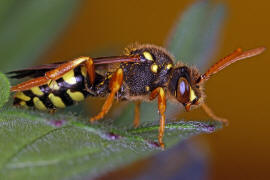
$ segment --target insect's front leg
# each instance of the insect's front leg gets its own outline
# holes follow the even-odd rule
[[[159,133],[158,140],[160,145],[162,149],[164,149],[163,136],[164,136],[165,126],[165,119],[166,103],[166,95],[164,89],[161,87],[159,87],[152,91],[150,95],[150,100],[152,100],[156,98],[158,95],[158,107],[160,115],[160,122]]]
[[[102,119],[107,113],[111,107],[115,96],[116,94],[119,90],[123,82],[123,71],[120,67],[115,73],[113,73],[112,77],[111,77],[109,86],[110,90],[111,91],[104,104],[100,113],[97,115],[91,118],[90,121],[93,122],[97,120]]]
[[[208,116],[212,118],[216,121],[218,121],[224,123],[226,125],[228,125],[228,120],[224,118],[220,117],[219,117],[216,115],[215,114],[211,109],[212,108],[208,107],[204,102],[201,106],[205,112],[206,112]]]

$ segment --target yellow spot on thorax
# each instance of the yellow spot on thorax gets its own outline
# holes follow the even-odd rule
[[[38,96],[43,96],[44,94],[38,86],[31,88],[31,90],[33,93],[34,94]]]
[[[24,101],[30,101],[31,99],[31,98],[27,96],[22,92],[17,92],[14,97],[15,97]]]
[[[46,106],[44,104],[38,97],[34,97],[33,100],[33,102],[36,108],[40,110],[47,110]]]
[[[190,100],[191,102],[197,98],[196,94],[195,96],[194,90],[190,87]]]
[[[157,73],[158,71],[158,65],[154,64],[151,65],[151,70],[153,73]]]
[[[149,52],[146,51],[144,52],[143,53],[144,56],[147,60],[154,61],[152,56]]]
[[[57,82],[53,80],[52,80],[48,82],[48,86],[53,90],[57,90],[56,91],[60,89],[60,87],[59,87]]]
[[[145,90],[148,91],[150,90],[150,87],[149,86],[145,86]]]
[[[52,93],[50,93],[49,96],[48,96],[51,101],[55,107],[60,108],[65,108],[66,106],[63,102],[61,98],[57,96],[56,96]]]
[[[172,68],[172,64],[168,64],[166,67],[167,71],[168,70]]]
[[[72,100],[76,101],[80,101],[84,100],[84,96],[83,93],[79,92],[80,91],[72,92],[71,92],[69,88],[67,91],[67,93],[71,98]]]
[[[76,84],[76,79],[74,73],[74,71],[72,70],[63,75],[63,77],[62,77],[65,82],[72,85],[75,84]]]

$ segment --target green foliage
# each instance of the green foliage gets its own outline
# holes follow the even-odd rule
[[[60,112],[54,115],[25,109],[25,110],[4,106],[0,110],[0,179],[61,179],[87,177],[93,177],[127,164],[147,156],[155,154],[162,150],[156,145],[159,125],[158,121],[157,104],[149,104],[143,103],[141,110],[141,116],[142,125],[136,129],[132,129],[133,109],[133,104],[128,105],[123,113],[110,124],[105,120],[106,124],[102,123],[90,124],[87,118]],[[19,2],[3,0],[0,4],[1,11],[0,16],[0,56],[2,65],[1,69],[8,67],[17,67],[29,63],[44,51],[49,42],[53,39],[62,26],[66,23],[77,1],[73,0],[44,1],[38,0],[32,0]],[[177,25],[174,34],[170,36],[174,38],[168,44],[169,49],[174,53],[177,58],[185,59],[192,63],[196,63],[199,57],[205,59],[214,45],[218,27],[222,18],[223,9],[220,5],[210,9],[209,1],[200,1],[186,11],[181,23]],[[164,141],[168,148],[192,136],[204,133],[210,133],[221,127],[220,123],[200,122],[193,121],[191,122],[181,121],[169,122],[171,116],[167,116],[168,121],[166,127]],[[0,73],[0,107],[7,101],[9,93],[9,85],[4,75]],[[174,111],[168,108],[169,115]]]
[[[7,102],[9,97],[10,92],[9,88],[10,90],[10,84],[8,80],[3,73],[0,72],[0,108]]]
[[[194,4],[191,8],[184,12],[183,16],[180,17],[176,24],[176,26],[169,38],[167,47],[170,52],[179,60],[186,63],[195,65],[200,68],[203,69],[212,56],[214,51],[216,48],[216,42],[218,37],[219,31],[223,22],[225,11],[224,6],[220,4],[216,5],[210,4],[208,0],[206,1],[200,1]]]
[[[126,127],[121,128],[103,124],[89,125],[86,118],[79,118],[72,115],[60,115],[53,116],[46,114],[12,108],[6,108],[0,112],[0,143],[1,154],[0,165],[0,173],[4,179],[43,179],[55,179],[71,177],[77,177],[83,174],[87,174],[93,176],[111,169],[128,163],[161,150],[153,143],[156,142],[159,124],[146,124],[137,129],[126,129]],[[166,127],[165,142],[168,147],[191,136],[202,133],[209,133],[215,131],[219,124],[196,122],[181,122],[168,123]]]
[[[4,71],[26,67],[33,63],[48,46],[59,33],[67,23],[77,5],[81,1],[75,0],[30,0],[24,1],[4,0],[0,0],[0,56],[1,62],[0,71],[6,70]]]

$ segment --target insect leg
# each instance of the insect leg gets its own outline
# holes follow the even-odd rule
[[[160,115],[160,122],[159,133],[158,140],[161,147],[162,148],[164,149],[163,136],[164,136],[165,126],[165,118],[166,102],[166,97],[164,89],[160,87],[159,87],[152,91],[150,95],[150,100],[152,100],[158,96],[158,107]]]
[[[21,91],[28,90],[34,87],[43,85],[47,83],[52,80],[56,80],[63,76],[64,74],[80,65],[80,64],[85,63],[90,81],[92,84],[94,81],[95,77],[95,73],[94,64],[92,59],[88,57],[81,57],[76,59],[60,65],[56,68],[50,71],[46,72],[44,77],[40,77],[33,79],[27,81],[19,84],[11,88],[11,91]]]
[[[96,120],[98,120],[104,117],[104,115],[108,112],[112,105],[115,95],[120,88],[123,82],[123,71],[122,69],[118,69],[115,73],[113,73],[112,77],[111,77],[109,86],[110,90],[111,91],[104,104],[100,113],[97,115],[91,118],[90,121],[92,122]]]
[[[140,109],[141,101],[136,101],[135,104],[135,112],[134,119],[133,123],[135,128],[139,126],[140,122]]]
[[[36,86],[39,86],[45,84],[49,81],[46,77],[37,77],[39,78],[35,78],[19,84],[15,86],[14,85],[11,89],[11,91],[22,91],[30,89]]]
[[[80,57],[78,58],[73,60],[66,63],[60,65],[56,68],[52,70],[45,73],[45,75],[48,79],[55,80],[59,79],[61,77],[66,73],[84,63],[85,63],[87,70],[89,78],[92,84],[94,82],[95,76],[95,72],[93,60],[89,57]]]
[[[217,121],[224,123],[226,125],[228,125],[228,120],[224,118],[219,117],[216,115],[214,113],[211,109],[212,108],[208,107],[204,102],[201,106],[203,109],[207,114],[207,115]]]

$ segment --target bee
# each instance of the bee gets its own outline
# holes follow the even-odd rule
[[[261,54],[266,49],[262,47],[245,51],[239,48],[209,68],[204,74],[200,74],[198,70],[194,67],[190,67],[181,62],[175,63],[174,57],[164,48],[153,45],[145,44],[147,45],[137,45],[126,48],[124,55],[117,56],[93,58],[85,56],[74,59],[74,60],[45,65],[9,72],[11,78],[15,78],[19,79],[27,77],[34,78],[11,87],[11,91],[15,92],[14,99],[14,105],[19,106],[34,107],[41,110],[53,111],[58,108],[64,108],[83,100],[88,96],[95,97],[102,97],[106,98],[105,102],[100,112],[95,116],[89,119],[91,123],[103,118],[111,108],[114,99],[121,100],[135,101],[135,117],[133,122],[135,127],[139,126],[140,108],[140,101],[151,101],[157,98],[160,117],[160,125],[158,139],[160,147],[164,148],[163,140],[165,125],[165,119],[166,101],[168,100],[180,103],[185,107],[186,111],[190,111],[191,107],[201,106],[212,119],[226,123],[226,119],[216,116],[210,108],[204,103],[205,95],[203,89],[204,83],[214,74],[233,63],[240,60]],[[103,68],[106,72],[99,71]]]

